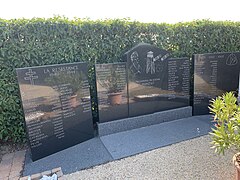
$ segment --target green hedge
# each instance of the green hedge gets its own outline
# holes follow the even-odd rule
[[[0,118],[0,141],[5,141],[9,140],[17,142],[25,140],[24,122],[16,77],[15,68],[51,64],[71,62],[86,61],[91,65],[89,67],[90,75],[93,71],[93,64],[120,61],[124,52],[141,42],[149,43],[160,48],[166,49],[172,52],[173,56],[178,57],[186,56],[191,57],[192,54],[197,53],[217,52],[240,51],[240,23],[226,22],[214,22],[205,20],[186,23],[168,24],[155,24],[135,22],[131,22],[126,19],[122,19],[98,21],[94,21],[83,19],[68,20],[62,17],[55,17],[48,19],[42,19],[38,18],[30,20],[26,19],[8,20],[0,19]],[[94,81],[94,76],[90,76],[91,80]],[[94,90],[95,86],[91,86]]]

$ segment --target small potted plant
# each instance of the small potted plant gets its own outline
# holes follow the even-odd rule
[[[211,113],[214,114],[214,122],[216,123],[214,128],[212,128],[212,132],[210,133],[212,137],[212,141],[213,147],[217,153],[222,154],[224,154],[225,150],[232,148],[236,153],[233,158],[233,162],[236,168],[236,179],[240,180],[240,146],[240,107],[238,103],[237,105],[237,98],[235,97],[233,92],[229,92],[225,94],[216,98],[216,99],[212,100],[209,108]]]
[[[106,88],[107,90],[107,94],[109,103],[112,105],[118,105],[122,103],[122,91],[124,87],[123,86],[121,82],[121,76],[116,70],[116,68],[112,67],[111,66],[109,75],[105,77],[105,79],[99,82],[101,85],[101,86]]]

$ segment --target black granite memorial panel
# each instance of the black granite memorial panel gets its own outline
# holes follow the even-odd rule
[[[100,123],[104,122],[111,121],[128,117],[128,107],[127,90],[127,86],[126,63],[113,63],[109,64],[97,64],[95,65],[96,77],[97,89],[98,103],[99,117],[99,121]]]
[[[194,55],[194,87],[193,110],[193,114],[198,115],[209,114],[209,110],[208,108],[209,104],[209,100],[226,92],[231,91],[235,91],[237,95],[237,90],[239,86],[240,59],[240,53],[217,53],[213,54],[198,54]]]
[[[238,88],[238,105],[240,105],[240,72],[239,74],[239,81],[238,85],[239,83]]]
[[[44,66],[24,68],[17,69],[17,76],[19,84],[25,119],[30,145],[33,160],[39,159],[89,139],[93,137],[94,135],[92,120],[90,97],[89,86],[87,72],[87,63],[71,63],[69,64],[65,64]]]
[[[161,111],[182,107],[189,106],[189,78],[190,74],[189,59],[183,58],[170,59],[168,51],[162,50],[148,44],[140,44],[127,52],[124,56],[127,62],[128,68],[128,80],[129,108],[129,117],[148,114]]]

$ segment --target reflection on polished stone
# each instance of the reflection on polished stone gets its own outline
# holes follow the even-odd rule
[[[129,114],[130,117],[138,116],[171,109],[188,106],[190,105],[189,100],[189,91],[190,75],[189,58],[170,58],[170,54],[166,50],[162,50],[149,44],[141,43],[124,54],[124,59],[127,63],[128,71]]]
[[[239,85],[240,59],[240,52],[236,53],[224,53],[202,54],[198,54],[194,55],[194,89],[193,110],[193,114],[198,115],[209,114],[209,110],[208,107],[211,99],[217,96],[221,95],[226,92],[233,91],[237,94],[237,90]]]
[[[98,102],[99,120],[100,123],[104,122],[111,121],[128,117],[128,110],[127,87],[126,63],[111,63],[107,64],[95,64],[96,76],[97,94],[98,98]]]
[[[37,67],[21,68],[17,69],[17,74],[21,96],[30,146],[33,160],[39,159],[89,139],[93,137],[93,129],[89,87],[87,69],[87,63],[68,63],[70,64],[65,64],[42,66]]]

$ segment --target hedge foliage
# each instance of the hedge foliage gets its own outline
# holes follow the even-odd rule
[[[185,23],[169,24],[142,23],[138,22],[132,22],[127,19],[104,20],[100,21],[93,21],[86,19],[76,19],[72,20],[62,17],[55,17],[48,19],[35,18],[33,19],[26,19],[8,20],[0,19],[0,118],[0,141],[5,141],[9,140],[17,142],[25,140],[25,135],[24,122],[16,76],[15,68],[52,64],[71,62],[86,61],[90,63],[89,70],[91,75],[94,63],[103,63],[121,61],[121,56],[129,49],[141,42],[149,43],[160,48],[166,49],[172,52],[173,56],[178,57],[186,56],[190,57],[195,53],[240,51],[240,22],[216,22],[204,20]],[[93,82],[95,76],[90,76]]]

